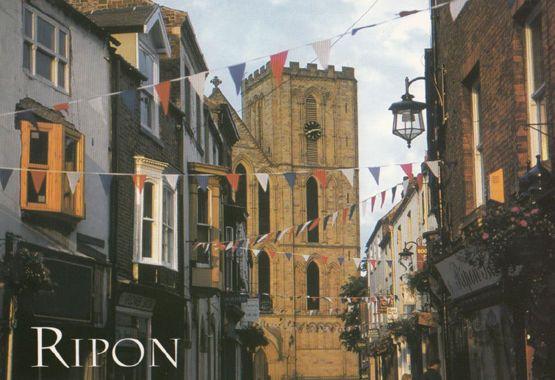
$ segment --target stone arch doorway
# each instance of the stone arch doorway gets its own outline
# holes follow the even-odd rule
[[[254,364],[254,380],[270,380],[268,365],[268,361],[265,352],[262,350],[258,350],[255,355]]]

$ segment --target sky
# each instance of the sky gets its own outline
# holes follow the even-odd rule
[[[210,70],[209,80],[216,74],[223,82],[220,88],[237,109],[242,106],[226,67],[258,57],[265,57],[247,64],[246,76],[269,60],[269,55],[291,48],[299,48],[289,52],[288,61],[298,61],[302,66],[316,58],[314,52],[307,44],[343,33],[376,2],[373,8],[355,26],[362,26],[392,18],[401,11],[428,8],[429,0],[336,0],[159,0],[160,4],[188,12],[199,43]],[[420,162],[424,160],[426,143],[424,133],[413,142],[412,148],[408,149],[404,140],[391,134],[393,116],[388,109],[391,103],[398,101],[404,92],[404,77],[412,78],[424,75],[424,50],[430,46],[430,12],[422,12],[378,27],[359,31],[355,36],[345,35],[332,49],[330,63],[339,69],[343,66],[354,67],[358,86],[359,167],[360,199],[365,199],[402,181],[403,171],[397,166],[382,168],[379,187],[366,167],[409,162]],[[361,246],[365,245],[378,219],[392,207],[389,192],[384,208],[380,210],[378,201],[374,213],[361,214]],[[424,101],[424,82],[420,81],[411,86],[411,92],[417,100]]]

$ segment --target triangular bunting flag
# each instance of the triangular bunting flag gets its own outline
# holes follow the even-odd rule
[[[311,231],[315,229],[319,224],[319,218],[317,218],[313,220],[308,229],[308,231]]]
[[[289,261],[290,261],[292,257],[292,253],[285,253],[285,255]]]
[[[453,20],[457,20],[456,19],[462,10],[464,6],[468,0],[453,0],[451,1],[450,2],[450,10]]]
[[[133,176],[133,182],[136,187],[139,191],[139,193],[143,193],[142,192],[146,178],[146,175],[137,174]]]
[[[435,160],[437,161],[427,161],[426,163],[430,170],[434,176],[434,177],[439,178],[440,174],[440,170],[439,161]]]
[[[228,67],[229,71],[236,88],[236,92],[238,96],[241,90],[242,81],[244,76],[246,65],[246,63],[241,63],[231,66]]]
[[[321,256],[321,260],[322,260],[324,264],[327,264],[328,258],[328,256],[324,255]]]
[[[179,179],[180,176],[177,174],[166,174],[164,176],[168,184],[170,185],[171,189],[175,191],[176,189],[177,183]]]
[[[99,178],[102,186],[106,195],[108,195],[110,192],[112,180],[113,176],[109,174],[99,174]]]
[[[105,123],[109,122],[108,121],[107,114],[104,104],[104,97],[97,97],[89,100],[88,102],[91,107],[98,115],[102,117]]]
[[[255,175],[259,182],[262,188],[266,193],[267,189],[269,180],[269,175],[266,173],[255,173]]]
[[[314,177],[318,179],[323,190],[325,190],[327,185],[327,178],[326,171],[322,169],[315,169],[313,173]]]
[[[383,207],[385,200],[386,196],[386,192],[385,190],[381,192],[381,203],[380,208],[384,208]]]
[[[375,195],[371,197],[371,212],[375,211],[374,210],[375,203],[376,199],[376,196]]]
[[[3,192],[6,188],[13,171],[12,169],[0,169],[0,184],[2,188]]]
[[[206,175],[197,175],[196,177],[197,183],[200,188],[204,190],[206,190],[208,186],[209,177]]]
[[[78,182],[81,174],[78,172],[67,172],[66,174],[68,181],[71,193],[74,194]]]
[[[359,258],[354,257],[353,260],[356,268],[358,269],[360,267],[361,259]]]
[[[292,172],[288,172],[290,173],[285,173],[283,174],[289,185],[292,190],[293,188],[295,183],[296,173]]]
[[[281,230],[280,230],[276,232],[274,240],[274,243],[277,243],[278,242],[278,238],[279,238],[281,234]]]
[[[298,226],[297,224],[295,236],[298,236],[300,234],[301,230],[302,229],[304,224],[299,224]]]
[[[346,178],[351,186],[354,186],[354,173],[355,173],[354,169],[339,169]]]
[[[331,49],[331,42],[330,38],[325,40],[318,41],[311,44],[314,50],[321,65],[325,69],[327,69],[329,61]]]
[[[306,229],[308,225],[312,223],[312,219],[311,221],[308,221],[302,225],[300,232],[301,233]]]
[[[192,75],[188,77],[190,83],[193,88],[198,95],[201,100],[201,102],[204,96],[204,90],[206,77],[208,73],[209,72],[205,71],[203,72],[197,73]]]
[[[369,167],[369,170],[371,174],[375,180],[377,185],[379,185],[380,172],[381,168],[379,167]]]
[[[290,226],[279,232],[278,233],[276,236],[276,242],[278,242],[282,240],[283,236],[293,228],[294,227]]]
[[[169,110],[170,87],[171,84],[170,81],[163,81],[165,82],[161,82],[154,86],[155,89],[158,95],[158,98],[163,110],[164,114],[167,115]]]
[[[137,98],[137,94],[135,90],[134,89],[130,89],[124,91],[119,94],[121,100],[124,106],[125,106],[133,115],[136,109]]]
[[[403,186],[403,197],[406,196],[407,192],[410,182],[407,178],[405,181],[404,179],[402,184]]]
[[[339,213],[338,211],[337,211],[332,214],[332,225],[333,227],[336,223]]]
[[[326,230],[327,226],[328,223],[330,218],[331,218],[331,215],[326,215],[323,220],[323,227],[324,231]]]
[[[67,114],[67,112],[69,109],[69,103],[65,102],[67,103],[63,103],[55,104],[52,108],[57,111],[65,111]]]
[[[44,171],[40,171],[32,170],[31,172],[31,176],[33,187],[37,195],[40,191],[46,177],[46,172]]]
[[[261,250],[257,249],[252,249],[252,251],[254,255],[254,257],[257,257]]]
[[[226,174],[226,178],[227,178],[231,186],[233,191],[237,191],[238,188],[239,174],[231,173],[230,174]]]
[[[353,204],[350,208],[349,215],[349,220],[351,220],[357,207],[357,204]]]
[[[37,119],[37,118],[33,110],[30,109],[26,110],[18,111],[15,116],[16,120],[16,124],[15,129],[19,129],[20,123],[20,122],[24,120],[29,122],[34,126],[36,125]]]
[[[393,264],[392,260],[386,260],[387,263],[390,269],[392,268],[392,262]]]
[[[397,185],[393,186],[391,190],[392,196],[392,203],[394,203],[395,199],[395,197],[397,189]]]
[[[260,236],[259,237],[256,241],[255,244],[258,244],[263,242],[269,235],[269,233],[265,233],[267,234],[264,234]]]
[[[413,176],[413,168],[412,170],[413,164],[411,163],[408,163],[404,164],[400,164],[400,166],[404,172],[409,178],[409,180],[412,180]]]
[[[421,191],[423,186],[423,174],[421,173],[420,172],[417,176],[417,182],[418,190]]]
[[[376,266],[376,261],[375,259],[371,259],[370,261],[369,259],[369,262],[373,270]]]
[[[276,252],[270,249],[267,249],[268,254],[269,254],[272,259],[275,257],[276,253]]]
[[[281,85],[282,75],[284,66],[288,55],[288,51],[284,51],[277,53],[270,56],[270,63],[271,67],[275,80],[277,86]]]
[[[344,256],[339,256],[338,259],[339,264],[342,265],[343,265],[344,261]]]
[[[307,255],[303,254],[302,256],[304,259],[306,263],[309,259],[310,257],[310,255]]]
[[[232,249],[234,245],[234,241],[230,241],[230,243],[229,241],[225,249],[226,250],[230,250]]]

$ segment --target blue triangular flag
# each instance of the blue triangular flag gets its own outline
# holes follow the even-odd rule
[[[394,203],[395,199],[395,197],[397,189],[397,185],[393,186],[391,190],[392,194],[392,203]]]
[[[16,118],[15,129],[20,129],[20,122],[23,120],[30,122],[33,126],[35,126],[37,121],[37,118],[35,114],[32,110],[26,110],[16,114]]]
[[[292,253],[285,253],[285,255],[290,262],[292,255]]]
[[[343,256],[339,256],[338,259],[339,264],[342,265],[343,265],[344,261],[344,257]]]
[[[386,260],[387,263],[390,269],[392,266],[392,262],[394,261],[390,260]]]
[[[241,63],[236,65],[230,66],[229,67],[230,74],[234,82],[236,89],[237,95],[240,93],[242,81],[244,76],[246,65],[246,63]]]
[[[380,169],[382,168],[378,167],[369,167],[369,170],[372,175],[374,178],[377,184],[378,185],[379,185]]]
[[[208,176],[204,175],[200,175],[195,178],[197,178],[197,182],[200,188],[204,190],[206,190],[208,185],[208,180],[209,180]]]
[[[12,169],[0,169],[0,183],[3,191],[4,190],[5,190],[10,178],[13,171]]]
[[[112,180],[112,175],[110,174],[99,174],[99,177],[104,190],[107,195],[110,193],[111,184]]]
[[[295,183],[296,173],[292,172],[287,172],[289,173],[284,173],[284,177],[285,177],[290,187],[291,188],[293,189]]]
[[[124,91],[119,94],[121,100],[126,108],[133,113],[135,113],[134,112],[136,108],[137,95],[135,90],[134,89],[130,89]]]

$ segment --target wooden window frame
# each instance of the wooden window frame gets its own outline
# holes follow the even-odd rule
[[[73,194],[74,200],[72,209],[65,208],[63,202],[64,191],[67,179],[63,166],[65,156],[64,145],[66,134],[77,140],[76,164],[76,172],[84,173],[85,151],[84,135],[79,132],[61,124],[38,122],[34,125],[27,121],[22,121],[20,126],[21,132],[21,169],[20,206],[23,211],[36,212],[43,212],[67,216],[72,219],[80,220],[85,218],[84,175],[80,176]],[[30,145],[31,133],[36,131],[48,133],[48,153],[46,165],[33,163],[30,162]],[[32,170],[45,172],[46,189],[45,194],[45,203],[36,203],[28,200],[28,186],[33,186],[27,175]]]
[[[474,163],[474,185],[475,205],[476,209],[486,203],[486,194],[485,183],[486,183],[482,150],[483,145],[482,141],[481,120],[480,109],[482,100],[480,83],[477,79],[471,86],[471,120],[472,126],[473,146],[472,144]]]

